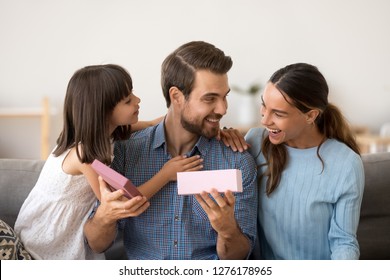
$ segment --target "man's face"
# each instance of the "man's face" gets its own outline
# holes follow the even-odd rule
[[[227,104],[227,96],[230,90],[228,83],[228,79],[227,74],[215,74],[206,70],[197,71],[193,90],[190,94],[189,99],[184,102],[181,113],[181,125],[189,132],[211,138],[216,136],[220,128],[220,120],[226,113],[228,105]]]

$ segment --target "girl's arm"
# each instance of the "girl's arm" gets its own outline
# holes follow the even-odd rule
[[[203,165],[201,165],[203,159],[201,159],[199,155],[196,155],[188,158],[184,156],[178,156],[173,158],[166,163],[159,172],[148,181],[142,185],[138,188],[141,193],[149,199],[156,193],[164,186],[169,182],[177,180],[177,172],[190,171],[197,171],[203,168]]]
[[[83,175],[85,176],[95,195],[100,201],[100,197],[101,199],[97,172],[96,173],[89,164],[83,163],[81,163],[77,156],[76,151],[76,147],[73,147],[65,158],[62,164],[62,168],[65,173],[71,175]],[[81,152],[82,152],[81,147],[79,147],[80,151]]]
[[[131,126],[131,130],[134,132],[135,131],[141,130],[146,128],[157,124],[163,120],[164,116],[163,116],[161,117],[160,117],[150,121],[139,121]]]

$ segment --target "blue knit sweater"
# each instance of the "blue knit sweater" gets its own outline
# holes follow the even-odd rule
[[[364,171],[361,158],[343,143],[329,138],[322,145],[319,152],[324,162],[324,168],[317,154],[317,147],[306,149],[297,149],[286,146],[288,153],[288,162],[278,187],[268,198],[265,192],[266,177],[260,183],[258,217],[258,238],[257,246],[253,255],[257,259],[359,259],[359,247],[356,236],[364,185]],[[246,140],[251,146],[250,152],[255,158],[258,165],[264,162],[264,158],[260,151],[263,128],[252,128],[246,136]],[[259,176],[265,169],[259,170]]]

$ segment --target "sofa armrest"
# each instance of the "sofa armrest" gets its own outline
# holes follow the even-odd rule
[[[365,186],[364,190],[360,216],[360,221],[357,234],[361,254],[360,259],[390,259],[390,171],[390,152],[385,153],[363,154],[362,158],[364,166],[365,176]]]

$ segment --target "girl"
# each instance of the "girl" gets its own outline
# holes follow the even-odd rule
[[[260,193],[258,212],[258,246],[254,253],[255,259],[359,259],[359,248],[356,236],[364,184],[364,171],[358,148],[352,133],[339,109],[328,101],[328,87],[325,79],[315,66],[303,63],[297,63],[285,67],[275,72],[270,79],[263,93],[261,110],[262,118],[261,124],[266,128],[253,128],[246,134],[246,139],[251,148],[249,150],[255,158],[260,169],[259,174]]]
[[[128,138],[131,132],[131,125],[138,129],[157,123],[159,119],[149,122],[138,122],[138,116],[140,99],[133,94],[132,79],[126,70],[119,66],[109,64],[84,67],[76,72],[69,81],[64,104],[64,127],[57,141],[57,145],[47,160],[38,180],[35,186],[23,204],[15,224],[15,231],[20,237],[26,249],[34,259],[104,259],[104,254],[96,254],[89,250],[85,243],[83,233],[83,226],[97,198],[101,199],[97,175],[90,165],[95,158],[109,165],[112,159],[112,147],[113,141]],[[201,161],[197,156],[186,158],[179,156],[172,159],[149,181],[138,188],[144,196],[128,200],[118,215],[123,218],[139,215],[149,207],[148,199],[168,182],[176,179],[176,172],[198,170],[202,168]]]

